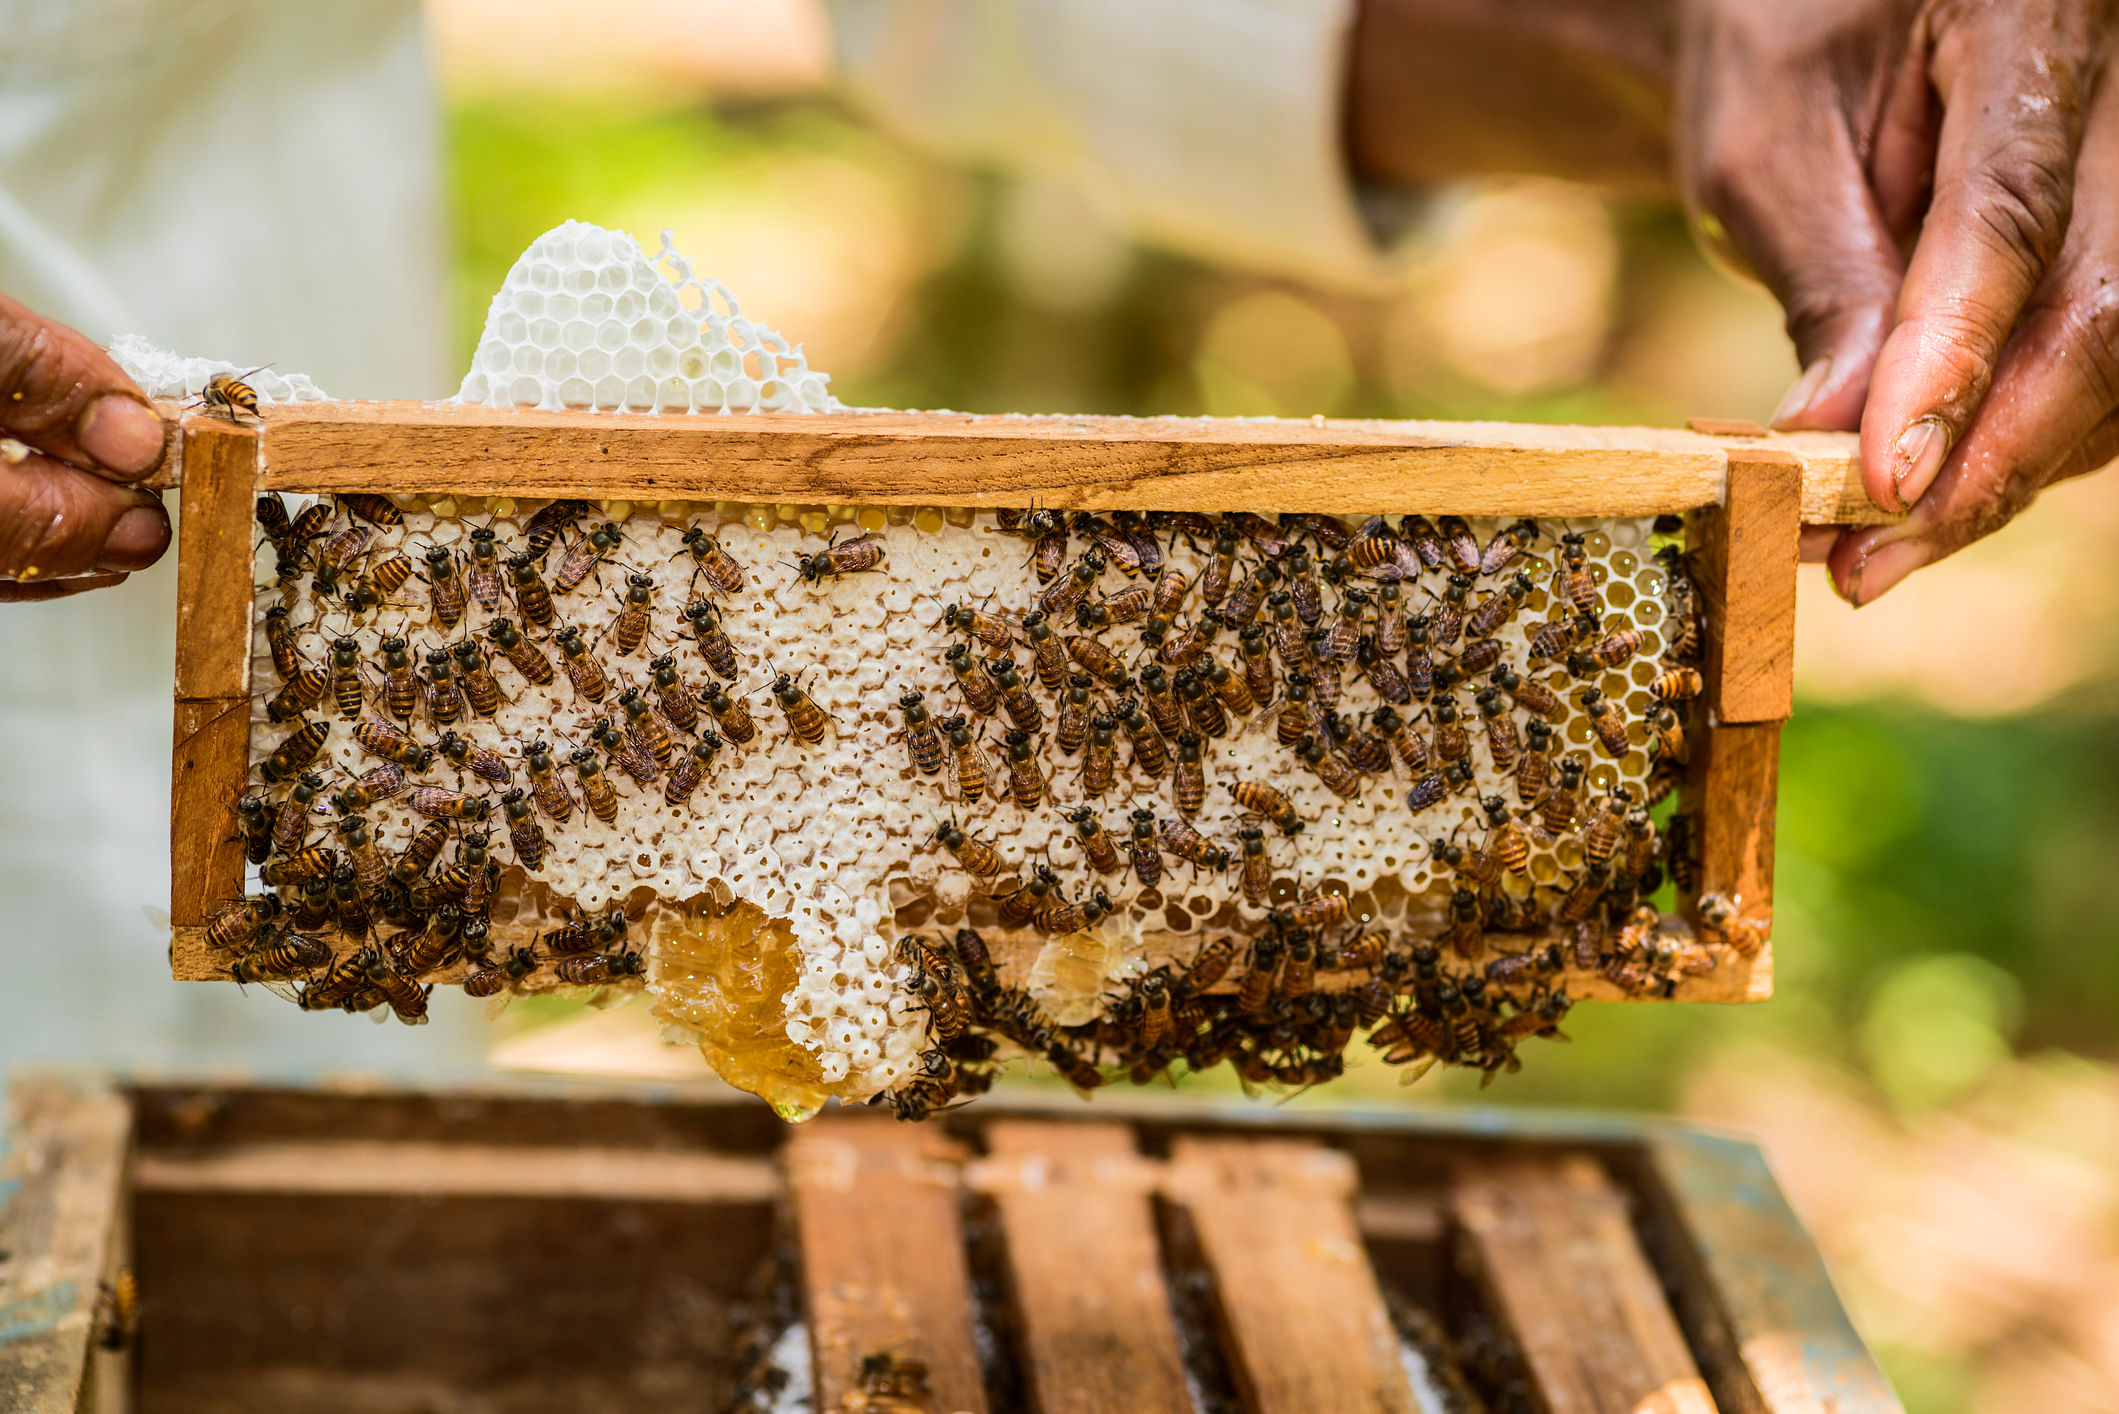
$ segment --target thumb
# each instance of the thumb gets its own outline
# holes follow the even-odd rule
[[[0,432],[56,459],[118,481],[137,481],[159,464],[164,454],[166,427],[144,395],[105,352],[80,333],[38,315],[12,300],[0,295]]]
[[[1803,369],[1773,417],[1781,429],[1852,430],[1858,428],[1872,368],[1889,331],[1903,267],[1874,199],[1852,135],[1822,97],[1791,124],[1778,111],[1803,98],[1792,94],[1722,115],[1695,155],[1680,154],[1688,199],[1703,235],[1711,243],[1721,238],[1779,299]]]

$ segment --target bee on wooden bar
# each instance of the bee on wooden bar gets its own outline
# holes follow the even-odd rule
[[[657,708],[668,722],[682,731],[689,732],[697,728],[699,704],[682,681],[676,669],[674,655],[664,654],[649,661],[650,679],[656,692]]]
[[[1579,701],[1586,712],[1595,735],[1605,751],[1614,757],[1624,757],[1629,747],[1626,724],[1621,714],[1598,688],[1584,688],[1579,695]]]
[[[331,670],[320,666],[303,666],[286,679],[284,687],[266,702],[267,718],[274,723],[283,723],[303,715],[320,704],[332,684]]]
[[[512,770],[505,758],[486,748],[479,746],[452,730],[439,737],[435,749],[460,769],[469,771],[480,779],[499,785],[505,785],[511,780]]]
[[[881,541],[870,535],[865,535],[840,544],[834,537],[820,553],[798,556],[798,574],[805,583],[816,584],[825,579],[881,569],[886,550]]]
[[[629,741],[635,749],[651,757],[658,765],[667,768],[675,754],[675,743],[666,726],[654,713],[638,689],[628,688],[620,695],[619,704],[625,719],[625,731]]]
[[[742,565],[722,547],[717,538],[702,527],[694,526],[686,530],[682,538],[684,547],[691,555],[695,563],[694,581],[704,578],[712,591],[725,595],[734,595],[742,590],[746,581]]]
[[[428,651],[425,658],[426,707],[429,721],[436,726],[446,726],[460,719],[467,707],[461,686],[456,682],[450,653],[442,648]]]
[[[282,905],[278,895],[268,893],[227,901],[218,905],[210,916],[205,934],[205,942],[210,947],[225,951],[248,947],[260,933],[278,918]]]
[[[1126,866],[1110,836],[1096,818],[1091,807],[1085,805],[1068,812],[1067,818],[1074,824],[1090,864],[1099,873],[1109,874],[1121,872]]]
[[[654,587],[653,578],[638,572],[629,574],[619,613],[614,620],[612,637],[618,656],[628,656],[638,649],[647,634]]]
[[[402,636],[385,637],[381,642],[383,686],[381,697],[386,714],[401,721],[409,721],[421,700],[420,682],[413,664],[406,640]]]
[[[465,585],[472,599],[489,613],[497,611],[505,599],[506,584],[494,530],[487,526],[474,528],[468,538],[469,567],[465,572]]]
[[[490,719],[498,713],[505,699],[484,654],[475,642],[468,639],[454,646],[452,652],[456,661],[462,692],[471,710],[480,716]]]
[[[1100,888],[1093,891],[1088,899],[1078,902],[1070,902],[1055,896],[1038,914],[1035,921],[1041,931],[1056,934],[1080,932],[1093,927],[1112,912],[1113,905],[1105,891]]]
[[[487,799],[439,787],[423,786],[410,791],[406,801],[414,812],[429,818],[477,822],[485,820],[489,807]]]
[[[398,972],[394,966],[376,953],[366,968],[368,983],[380,991],[399,1021],[409,1025],[426,1024],[428,1005],[431,988],[425,988]]]
[[[336,707],[342,718],[350,719],[360,714],[364,699],[360,675],[361,654],[358,642],[350,636],[340,636],[333,641],[331,652],[332,688]]]
[[[577,782],[581,787],[584,799],[591,813],[607,824],[615,821],[619,808],[617,792],[592,750],[584,747],[571,753],[569,760],[574,768]]]
[[[749,743],[756,736],[756,726],[748,706],[743,699],[731,696],[717,683],[710,681],[700,691],[700,700],[715,719],[722,733],[727,739],[740,745]]]
[[[551,592],[539,575],[536,562],[530,554],[520,553],[508,557],[506,564],[516,604],[527,621],[539,627],[550,627],[555,617],[555,607]]]
[[[591,729],[591,742],[603,749],[630,777],[643,786],[652,784],[660,775],[660,768],[653,756],[641,748],[606,717],[595,722]]]
[[[806,745],[820,744],[831,721],[830,717],[796,681],[792,675],[783,672],[776,675],[772,685],[772,692],[785,717],[789,733]]]
[[[461,986],[466,995],[477,998],[493,997],[527,977],[536,969],[537,961],[534,950],[526,946],[516,946],[501,961],[484,965],[468,973]]]
[[[466,591],[455,553],[446,547],[436,545],[428,549],[425,555],[431,609],[434,619],[448,629],[453,630],[463,617],[466,605]]]
[[[1261,564],[1243,581],[1232,589],[1225,603],[1219,606],[1224,622],[1239,628],[1254,621],[1262,607],[1268,603],[1282,577],[1278,568],[1271,564]]]
[[[292,779],[315,760],[330,732],[330,723],[326,721],[308,721],[284,738],[259,767],[260,774],[266,782],[276,784]]]
[[[562,594],[572,591],[591,576],[622,542],[623,534],[615,523],[607,521],[588,534],[577,538],[569,547],[553,574],[550,587],[552,592]]]
[[[559,776],[550,748],[542,739],[525,746],[523,758],[529,779],[529,793],[543,812],[557,823],[564,823],[571,817],[573,810],[572,796]]]
[[[1119,723],[1126,730],[1132,749],[1132,762],[1135,769],[1151,780],[1159,780],[1169,768],[1170,760],[1166,742],[1135,698],[1128,697],[1116,704],[1115,715]]]
[[[1182,820],[1162,820],[1157,844],[1162,851],[1185,860],[1200,869],[1218,874],[1226,871],[1232,862],[1229,851],[1210,842],[1189,824]]]
[[[536,820],[531,801],[521,788],[513,788],[502,795],[502,805],[516,857],[526,870],[536,871],[549,849],[549,840]]]
[[[207,413],[240,424],[245,416],[259,419],[259,397],[256,391],[246,380],[270,365],[265,365],[240,375],[224,371],[211,374],[192,404],[201,406]]]
[[[1022,809],[1034,809],[1043,799],[1045,783],[1029,731],[1018,728],[1006,732],[1003,739],[1007,754],[1011,796]]]
[[[709,730],[696,738],[682,755],[678,757],[664,788],[664,802],[673,806],[684,805],[705,778],[722,744],[720,737]]]
[[[1742,916],[1734,902],[1728,896],[1718,893],[1706,893],[1699,896],[1698,905],[1701,938],[1706,942],[1728,946],[1740,956],[1748,958],[1756,954],[1765,944],[1765,932],[1760,923]]]
[[[1238,829],[1242,857],[1241,890],[1246,903],[1253,908],[1264,908],[1269,898],[1272,875],[1272,869],[1263,833],[1257,826],[1247,825]]]
[[[317,937],[289,930],[261,943],[232,964],[230,977],[240,985],[281,981],[330,964],[333,951]]]

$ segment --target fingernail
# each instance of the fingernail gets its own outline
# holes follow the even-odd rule
[[[137,475],[154,466],[161,456],[164,443],[164,425],[153,409],[133,399],[111,394],[92,404],[80,419],[76,435],[81,448],[101,466],[121,475]]]
[[[1859,608],[1871,604],[1914,572],[1928,563],[1930,552],[1927,543],[1917,539],[1906,539],[1881,545],[1872,550],[1857,567],[1850,602]]]
[[[96,561],[96,569],[103,571],[132,571],[146,568],[160,558],[167,546],[170,532],[167,518],[161,506],[136,506],[123,512],[114,524]]]
[[[1821,357],[1808,364],[1793,385],[1789,389],[1773,415],[1772,422],[1776,428],[1783,427],[1797,420],[1808,408],[1829,377],[1832,364],[1831,357]]]
[[[1941,421],[1933,417],[1919,420],[1906,429],[1896,444],[1896,458],[1893,471],[1894,487],[1902,508],[1910,507],[1932,484],[1948,451],[1948,433]]]

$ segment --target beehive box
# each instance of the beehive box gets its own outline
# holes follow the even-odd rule
[[[860,1409],[866,1359],[923,1364],[931,1401],[868,1402],[870,1410],[1150,1414],[1548,1411],[1552,1414],[1889,1414],[1900,1409],[1755,1148],[1672,1125],[1466,1112],[1308,1116],[1115,1105],[1091,1122],[1079,1111],[996,1100],[926,1128],[837,1114],[791,1134],[759,1108],[701,1096],[631,1097],[569,1090],[294,1090],[26,1076],[15,1082],[0,1222],[0,1405],[17,1414],[406,1411]],[[129,1284],[138,1300],[129,1320],[107,1294]]]
[[[1238,1005],[1187,996],[1189,970],[1225,938],[1234,958],[1211,995],[1237,997],[1273,934],[1271,997],[1294,989],[1284,938],[1305,934],[1302,985],[1307,1021],[1274,1049],[1241,1035],[1229,1047],[1251,1081],[1295,1085],[1329,1077],[1362,987],[1380,1003],[1390,1055],[1500,1067],[1574,1000],[1754,1000],[1770,994],[1773,809],[1779,724],[1790,711],[1794,577],[1799,526],[1866,520],[1849,438],[1714,423],[1681,431],[1369,422],[994,417],[886,413],[650,415],[329,402],[269,407],[255,425],[194,414],[184,422],[172,900],[174,975],[226,980],[252,938],[221,947],[208,925],[245,891],[245,836],[232,805],[247,794],[280,819],[297,766],[274,754],[305,729],[326,742],[303,836],[358,814],[393,855],[436,816],[482,811],[495,867],[477,947],[418,948],[419,916],[380,952],[324,927],[305,993],[368,1002],[475,975],[474,990],[647,980],[664,1020],[695,1035],[721,1072],[795,1114],[888,1090],[916,1115],[983,1081],[984,1047],[959,1043],[951,1006],[1090,1083],[1186,1049],[1140,1045],[1142,1008],[1198,1000],[1186,1039],[1208,1036]],[[1396,696],[1370,667],[1376,595],[1390,585],[1408,628],[1499,612],[1483,643],[1455,630],[1428,657],[1442,674],[1481,650],[1558,694],[1550,759],[1584,766],[1580,803],[1557,817],[1507,772],[1474,707],[1497,665],[1483,656],[1451,689]],[[394,633],[419,653],[470,642],[508,686],[491,706],[400,718],[425,769],[319,814],[380,755],[351,729],[382,714],[391,686],[376,650]],[[1115,720],[1146,699],[1165,660],[1193,698],[1214,698],[1174,646],[1210,637],[1224,618],[1275,647],[1249,713],[1206,703],[1225,735],[1185,708],[1159,745],[1125,730],[1067,747],[1068,696]],[[529,789],[515,804],[536,834],[505,853],[504,787],[528,787],[531,743],[584,749],[600,715],[610,724],[605,779],[642,764],[615,826]],[[559,503],[577,503],[530,565],[526,588],[442,615],[424,572],[403,573],[347,604],[385,564],[440,553],[443,577],[470,577],[475,530],[520,549]],[[328,537],[302,548],[348,582],[278,581],[252,513],[260,495],[336,497]],[[1609,889],[1621,819],[1683,777],[1681,810],[1646,837],[1680,885],[1660,912]],[[1679,749],[1595,733],[1583,687],[1638,712],[1656,678],[1695,665]],[[909,689],[929,715],[1028,738],[989,759],[976,801],[937,734],[922,748],[897,701]],[[1342,752],[1292,750],[1285,721],[1296,661],[1341,683]],[[350,641],[352,699],[286,703],[272,607],[290,607],[289,660],[325,674],[336,642]],[[580,629],[597,689],[559,672],[549,693],[509,674],[493,619],[520,624],[548,669],[578,662],[561,630]],[[662,718],[648,662],[668,651],[697,733]],[[1397,701],[1416,719],[1420,765],[1386,748],[1374,709]],[[619,726],[626,688],[664,741],[661,771]],[[1453,696],[1470,731],[1446,790],[1440,698]],[[732,646],[725,669],[680,616],[702,600]],[[1489,796],[1534,840],[1504,872]],[[1513,688],[1483,692],[1514,739],[1536,712]],[[740,581],[718,588],[699,530],[737,547]],[[1422,989],[1377,963],[1444,943]],[[1156,879],[1120,847],[1134,811],[1147,812]],[[1065,661],[1041,665],[1024,616],[1042,605]],[[700,780],[675,794],[687,746],[719,727]],[[644,576],[645,643],[629,650],[624,591]],[[1432,526],[1461,531],[1467,559],[1422,558]],[[1568,604],[1569,536],[1582,537],[1589,598]],[[1067,528],[1074,547],[1039,566],[1030,528]],[[1100,739],[1120,742],[1115,784],[1098,789],[1089,764]],[[1024,994],[1037,1023],[1003,1025],[982,1002]],[[1697,644],[1679,648],[1677,579],[1692,585]],[[949,939],[967,925],[993,958],[991,978]],[[445,728],[492,758],[435,758]],[[478,824],[460,819],[429,832],[459,852]],[[1414,1043],[1430,1022],[1459,1028],[1464,1044]],[[1351,772],[1357,724],[1382,763]],[[1205,606],[1217,559],[1232,566],[1224,600]],[[1267,855],[1254,895],[1239,856],[1247,846]],[[1188,727],[1205,760],[1186,796]],[[1231,788],[1271,785],[1289,811]],[[631,929],[594,940],[616,908]],[[1545,654],[1535,635],[1575,623]],[[744,742],[724,702],[757,731]]]

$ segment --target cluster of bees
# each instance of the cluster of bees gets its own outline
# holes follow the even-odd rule
[[[1665,993],[1716,964],[1718,945],[1749,955],[1762,941],[1725,898],[1702,899],[1699,941],[1665,929],[1646,899],[1670,876],[1689,892],[1699,887],[1688,816],[1659,830],[1651,813],[1682,781],[1687,753],[1683,710],[1701,691],[1702,603],[1685,556],[1673,545],[1656,554],[1665,583],[1663,644],[1645,724],[1651,762],[1643,788],[1584,789],[1593,762],[1557,748],[1556,729],[1579,707],[1597,753],[1616,762],[1634,749],[1625,715],[1597,684],[1642,651],[1642,631],[1606,614],[1582,535],[1559,535],[1545,590],[1551,617],[1527,628],[1528,662],[1509,663],[1499,637],[1538,592],[1527,553],[1544,532],[1523,520],[1482,542],[1462,518],[1376,517],[1356,528],[1326,516],[1062,515],[1038,509],[1001,513],[999,529],[1027,540],[1040,590],[1019,616],[953,603],[944,618],[964,635],[944,656],[967,710],[935,722],[917,691],[902,697],[903,732],[917,770],[952,775],[957,797],[973,802],[990,789],[1031,810],[1048,798],[1043,746],[1080,758],[1079,803],[1067,811],[1095,879],[1070,892],[1048,862],[1023,875],[951,817],[936,839],[997,905],[1000,926],[1062,936],[1098,926],[1126,877],[1153,890],[1170,867],[1227,876],[1267,925],[1247,942],[1213,941],[1181,971],[1159,966],[1132,980],[1091,1025],[1055,1026],[1025,990],[1002,986],[976,931],[958,932],[954,947],[912,936],[899,945],[933,1038],[917,1076],[887,1096],[902,1117],[919,1118],[990,1084],[995,1037],[1047,1059],[1079,1089],[1095,1089],[1115,1066],[1142,1084],[1182,1059],[1192,1071],[1227,1061],[1247,1083],[1306,1086],[1338,1075],[1349,1040],[1365,1027],[1387,1062],[1513,1070],[1518,1040],[1555,1031],[1570,1002],[1555,980],[1569,967],[1601,973],[1629,994]],[[1205,743],[1249,731],[1271,732],[1285,772],[1304,772],[1340,801],[1396,778],[1411,813],[1467,798],[1485,821],[1480,837],[1433,839],[1430,855],[1450,887],[1438,927],[1396,938],[1353,919],[1347,894],[1322,890],[1291,898],[1268,858],[1268,832],[1297,837],[1306,825],[1284,775],[1220,781],[1245,820],[1232,840],[1211,839],[1193,824],[1208,798]],[[1120,780],[1119,738],[1127,742],[1133,799],[1168,788],[1166,812],[1140,805],[1119,830],[1100,821],[1095,804]],[[1564,840],[1579,848],[1580,868],[1554,886],[1526,887],[1532,851]],[[1005,720],[1006,765],[994,778],[968,727],[976,717]],[[1163,559],[1163,539],[1182,536],[1206,552],[1196,581]],[[1424,571],[1445,572],[1447,588],[1416,607],[1410,593]],[[1478,795],[1479,757],[1511,793]],[[1241,979],[1219,986],[1244,951]]]
[[[261,691],[268,720],[290,726],[256,767],[260,786],[234,803],[249,861],[271,891],[228,902],[208,924],[207,943],[231,956],[230,975],[283,990],[306,1008],[389,1009],[410,1024],[425,1019],[430,975],[462,961],[467,993],[494,997],[549,962],[559,983],[595,987],[644,974],[641,952],[624,946],[631,922],[622,909],[575,919],[498,955],[488,943],[490,906],[501,879],[493,834],[504,829],[516,866],[533,875],[546,863],[551,837],[582,809],[608,824],[622,808],[615,772],[659,804],[683,805],[704,781],[725,741],[749,742],[759,731],[746,703],[709,677],[703,689],[686,681],[672,652],[646,663],[646,687],[615,688],[603,654],[637,656],[649,636],[652,578],[628,573],[620,611],[600,645],[560,619],[560,606],[591,582],[624,539],[614,522],[587,527],[588,502],[553,501],[528,520],[520,546],[504,546],[491,527],[473,528],[462,546],[429,546],[418,566],[402,548],[370,549],[377,529],[404,523],[399,507],[383,496],[354,494],[319,501],[292,517],[277,494],[262,496],[256,513],[283,598],[263,616],[277,682]],[[493,719],[507,699],[503,670],[531,688],[552,686],[562,672],[579,701],[608,707],[587,744],[563,756],[540,739],[505,757],[455,729],[469,717]],[[695,572],[685,623],[709,671],[732,682],[738,669],[715,600],[742,588],[746,572],[703,528],[685,536]],[[345,618],[322,663],[303,657],[288,607],[305,579],[317,611]],[[455,640],[417,654],[403,635],[360,626],[416,592],[432,628]],[[789,735],[812,744],[824,735],[826,715],[789,675],[772,684]],[[874,565],[881,546],[865,541],[827,547],[799,568],[809,581]],[[395,799],[425,822],[400,851],[385,853],[367,812]],[[346,730],[371,766],[346,777],[319,764],[334,730]]]

